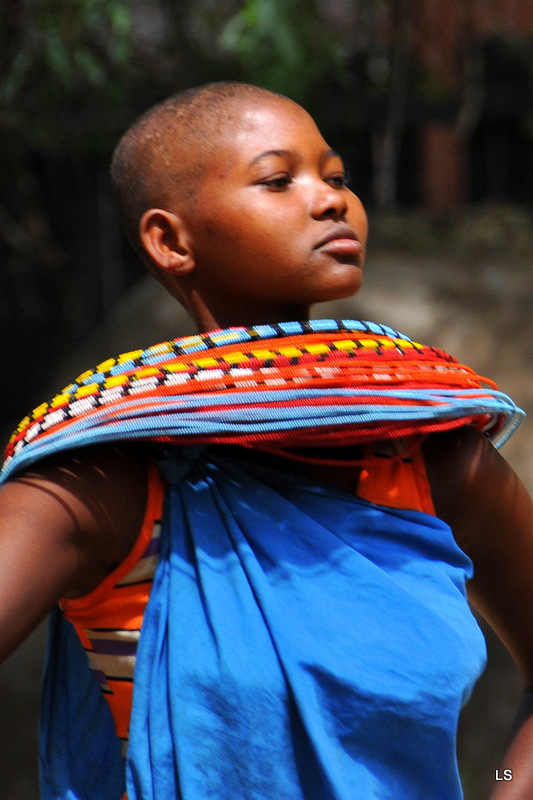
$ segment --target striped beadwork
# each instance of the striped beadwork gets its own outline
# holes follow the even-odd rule
[[[312,445],[348,444],[438,430],[468,423],[488,432],[497,444],[509,437],[524,413],[489,380],[481,378],[443,351],[417,343],[389,327],[370,322],[328,319],[234,328],[185,337],[109,359],[81,375],[48,403],[43,403],[21,422],[7,445],[2,479],[52,452],[114,440],[143,438],[160,441],[175,441],[183,444],[224,443],[289,447]]]

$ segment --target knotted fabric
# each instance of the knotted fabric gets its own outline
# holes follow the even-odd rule
[[[162,558],[144,621],[138,659],[127,768],[128,800],[326,800],[460,800],[462,795],[455,753],[458,714],[485,662],[484,640],[465,599],[465,579],[471,575],[471,562],[457,546],[448,525],[423,512],[385,508],[304,479],[220,457],[214,450],[183,457],[179,452],[163,468],[170,483],[165,514]]]

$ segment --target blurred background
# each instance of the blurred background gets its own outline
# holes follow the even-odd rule
[[[122,236],[110,189],[107,166],[116,140],[142,110],[172,93],[214,79],[236,79],[256,83],[289,95],[313,113],[329,143],[343,155],[352,176],[351,186],[367,206],[372,228],[364,292],[353,301],[315,310],[315,316],[357,316],[383,321],[446,350],[499,383],[526,411],[533,411],[533,0],[225,0],[1,0],[0,7],[0,331],[3,389],[0,399],[0,432],[5,440],[20,417],[84,369],[117,352],[192,332],[190,322],[144,271]],[[39,689],[45,636],[44,625],[0,670],[0,800],[38,799],[36,745]],[[494,636],[485,628],[490,655],[489,666],[463,716],[458,747],[467,800],[484,800],[492,787],[521,690],[516,671]],[[533,431],[527,421],[503,451],[533,492]]]

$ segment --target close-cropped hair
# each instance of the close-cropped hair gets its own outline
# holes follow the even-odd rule
[[[174,95],[146,111],[127,131],[117,145],[111,163],[111,177],[120,215],[128,239],[142,258],[147,260],[139,239],[139,223],[143,214],[150,208],[168,208],[170,203],[193,208],[197,190],[205,172],[207,161],[217,144],[237,120],[237,112],[243,102],[252,101],[260,102],[279,94],[250,84],[228,81],[220,81],[185,90]]]

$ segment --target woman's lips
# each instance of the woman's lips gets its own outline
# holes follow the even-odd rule
[[[352,256],[362,254],[363,247],[353,230],[346,224],[342,223],[333,226],[314,248],[336,255],[345,255]]]
[[[360,255],[362,252],[362,244],[356,239],[346,238],[335,238],[323,243],[316,248],[329,253],[339,255]]]

